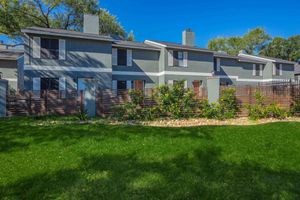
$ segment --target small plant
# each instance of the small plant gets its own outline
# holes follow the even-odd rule
[[[235,94],[235,89],[233,88],[228,88],[224,90],[219,100],[220,107],[221,111],[220,110],[221,118],[226,119],[235,118],[237,115],[239,111],[239,108],[237,100]]]
[[[87,110],[80,109],[79,113],[77,115],[77,119],[80,121],[88,121],[89,118]]]
[[[277,104],[273,103],[267,106],[265,104],[265,99],[263,95],[258,91],[255,93],[256,103],[253,105],[249,105],[247,106],[248,110],[248,115],[250,119],[255,120],[261,119],[264,118],[270,118],[283,119],[287,117],[288,116],[288,112],[285,110],[280,108]]]
[[[290,110],[290,114],[294,116],[299,116],[300,114],[300,99],[297,99],[291,106]]]

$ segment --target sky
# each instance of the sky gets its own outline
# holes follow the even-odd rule
[[[293,35],[300,34],[300,0],[284,0],[286,1],[270,0],[213,0],[200,1],[192,0],[183,0],[179,1],[175,0],[100,0],[100,6],[108,10],[111,14],[116,15],[124,28],[128,31],[133,30],[137,41],[143,41],[147,39],[175,42],[181,42],[182,31],[187,28],[191,28],[196,34],[196,44],[200,47],[206,47],[209,40],[221,36],[227,37],[230,36],[241,36],[249,30],[258,27],[263,27],[272,36],[288,37]]]
[[[272,36],[288,37],[293,35],[300,34],[300,0],[284,0],[286,1],[270,0],[213,0],[200,1],[192,0],[100,0],[100,7],[107,9],[112,14],[117,16],[122,25],[128,32],[133,30],[137,41],[143,41],[147,39],[175,42],[181,42],[182,31],[187,28],[191,28],[196,34],[196,45],[200,47],[207,47],[208,41],[216,37],[241,36],[249,30],[258,27],[263,27]],[[0,35],[0,40],[7,42],[6,38]]]

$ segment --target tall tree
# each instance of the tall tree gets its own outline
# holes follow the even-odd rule
[[[8,35],[11,37],[18,37],[22,28],[33,26],[52,28],[58,28],[70,30],[81,30],[83,22],[83,13],[95,14],[99,16],[100,26],[100,33],[116,35],[122,38],[126,38],[126,32],[120,24],[115,16],[111,15],[105,10],[99,8],[98,0],[0,0],[0,33]]]
[[[275,37],[271,42],[266,45],[261,49],[260,54],[262,55],[279,58],[291,61],[296,61],[300,62],[300,35],[290,37],[287,39],[279,37]]]
[[[228,53],[228,54],[235,55],[241,50],[245,50],[248,54],[258,53],[263,46],[269,41],[271,37],[267,34],[263,28],[256,28],[252,30],[251,30],[247,33],[241,37],[227,37],[229,38],[221,37],[217,38],[209,41],[208,48],[214,50],[219,51],[224,51]]]

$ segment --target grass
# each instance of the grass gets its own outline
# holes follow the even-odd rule
[[[47,121],[28,118],[0,119],[0,198],[5,199],[171,199],[300,199],[300,123],[286,122],[252,126],[214,126],[183,128],[168,128],[133,126],[117,126],[102,124],[87,124],[83,125],[59,124],[50,125]]]

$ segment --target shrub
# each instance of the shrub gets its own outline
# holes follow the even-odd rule
[[[237,115],[239,111],[239,108],[237,100],[235,94],[235,89],[233,88],[228,88],[224,90],[219,100],[220,108],[220,115],[218,118],[228,119],[231,118],[235,118]]]
[[[294,116],[299,116],[300,114],[300,99],[297,99],[291,106],[290,110],[290,114]]]
[[[87,121],[89,118],[87,110],[80,109],[77,115],[78,116],[76,116],[79,121]]]
[[[248,115],[250,119],[255,120],[261,119],[264,118],[272,118],[283,119],[287,117],[288,116],[288,112],[285,110],[280,108],[277,104],[273,103],[267,106],[265,104],[265,99],[263,95],[258,91],[255,93],[256,103],[253,105],[249,105],[247,106],[248,110]]]

